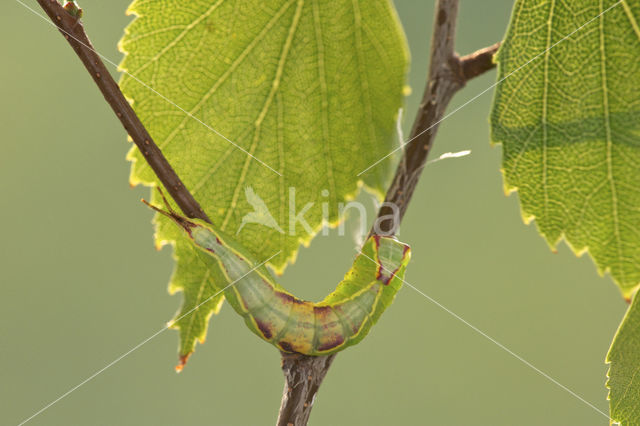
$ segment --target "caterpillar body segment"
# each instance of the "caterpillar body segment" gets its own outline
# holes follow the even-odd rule
[[[410,258],[410,247],[392,238],[375,236],[367,240],[349,272],[335,290],[322,301],[316,303],[300,299],[289,293],[274,281],[273,277],[266,267],[258,264],[248,252],[229,237],[216,230],[209,224],[196,219],[188,219],[173,212],[153,208],[174,220],[187,234],[201,254],[200,258],[210,267],[220,269],[228,282],[217,284],[235,311],[240,314],[251,331],[284,352],[291,352],[314,356],[335,353],[362,340],[386,308],[390,305],[401,286],[405,268]]]

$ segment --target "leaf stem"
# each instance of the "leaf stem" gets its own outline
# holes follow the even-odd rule
[[[185,215],[191,218],[197,218],[210,222],[203,209],[184,185],[125,98],[119,87],[110,74],[100,56],[93,47],[79,18],[71,14],[56,0],[37,0],[39,4],[69,43],[89,73],[127,132],[139,149],[154,172]]]

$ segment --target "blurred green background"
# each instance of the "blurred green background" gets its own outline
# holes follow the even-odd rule
[[[165,289],[173,266],[169,248],[156,253],[152,243],[151,211],[138,202],[149,190],[128,187],[127,136],[74,54],[54,28],[14,0],[9,0],[0,16],[0,118],[1,274],[0,319],[0,424],[17,424],[160,329],[178,308],[181,296],[169,296]],[[626,306],[609,278],[600,278],[588,257],[576,258],[564,244],[554,255],[533,227],[522,224],[516,195],[504,197],[500,170],[500,147],[489,147],[488,118],[492,95],[490,91],[441,124],[432,159],[443,152],[472,149],[472,156],[428,165],[401,230],[401,239],[412,245],[414,256],[406,278],[412,284],[607,413],[604,357]],[[407,286],[370,335],[359,345],[339,354],[317,398],[310,425],[605,425],[607,419]],[[184,372],[175,374],[178,332],[165,331],[32,420],[32,425],[268,425],[275,422],[283,384],[277,351],[254,336],[227,306],[211,325],[207,343],[198,347]],[[354,258],[354,240],[334,235],[317,238],[282,279],[283,285],[303,297],[319,299],[333,289]],[[513,3],[506,0],[461,0],[457,48],[463,54],[493,43],[503,37]],[[423,89],[434,1],[395,1],[409,40],[412,56],[410,83],[414,93],[408,98],[404,127],[407,134]],[[97,50],[113,61],[121,61],[116,45],[131,17],[123,15],[129,0],[82,0],[87,28]],[[471,82],[454,100],[450,111],[495,82],[495,71]],[[42,14],[33,0],[26,3]]]

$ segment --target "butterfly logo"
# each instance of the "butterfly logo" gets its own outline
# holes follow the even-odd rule
[[[246,224],[260,224],[276,230],[280,233],[285,233],[278,224],[270,212],[266,204],[255,192],[251,186],[245,187],[245,194],[247,202],[253,207],[254,211],[247,213],[242,219],[241,224],[235,235],[238,235]]]

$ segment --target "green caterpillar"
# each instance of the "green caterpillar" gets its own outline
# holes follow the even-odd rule
[[[349,272],[335,290],[322,301],[315,303],[302,300],[289,293],[274,281],[271,274],[264,265],[258,267],[252,256],[230,238],[201,220],[187,218],[176,213],[168,205],[169,211],[150,206],[170,218],[183,229],[202,255],[201,259],[212,267],[219,267],[228,281],[220,285],[227,299],[235,311],[242,316],[250,330],[263,339],[285,352],[315,356],[332,354],[361,341],[386,308],[390,305],[401,286],[405,268],[410,258],[410,247],[390,237],[373,236],[367,240]]]

